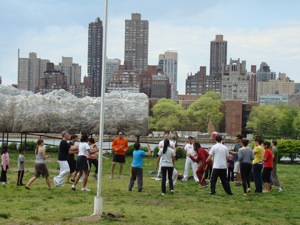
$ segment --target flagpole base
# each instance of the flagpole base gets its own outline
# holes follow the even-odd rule
[[[94,213],[91,215],[102,215],[103,209],[103,199],[104,198],[100,197],[95,196],[94,199]]]

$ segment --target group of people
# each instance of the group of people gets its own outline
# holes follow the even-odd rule
[[[188,141],[183,147],[186,157],[182,182],[186,182],[189,177],[189,171],[192,167],[193,180],[203,188],[209,187],[207,179],[210,179],[210,195],[216,194],[216,184],[219,178],[224,190],[228,195],[232,195],[230,184],[236,177],[236,186],[242,186],[244,196],[251,192],[250,185],[252,178],[255,184],[255,193],[269,192],[272,186],[278,186],[278,192],[282,191],[276,171],[276,167],[278,160],[277,140],[272,140],[272,142],[265,141],[259,136],[255,137],[255,145],[253,150],[248,146],[249,140],[243,139],[241,135],[236,135],[236,143],[232,149],[228,149],[222,142],[222,137],[218,135],[215,137],[216,143],[209,151],[201,147],[200,143],[195,141],[195,137],[189,136]],[[53,178],[54,186],[63,186],[65,178],[67,184],[72,184],[71,189],[76,191],[76,186],[81,178],[83,181],[82,191],[90,191],[87,187],[87,183],[92,164],[96,168],[93,176],[97,179],[98,167],[98,162],[97,157],[99,150],[95,142],[95,139],[86,135],[82,135],[79,145],[77,143],[78,135],[72,135],[69,142],[70,134],[65,130],[62,134],[62,139],[59,145],[58,160],[60,171],[58,175]],[[178,173],[174,166],[177,146],[173,141],[169,140],[169,132],[165,132],[164,139],[159,144],[159,148],[155,170],[158,170],[158,176],[162,174],[161,185],[162,196],[166,194],[166,185],[169,183],[170,194],[174,194],[174,186],[178,177]],[[128,190],[131,191],[137,178],[138,193],[143,191],[143,162],[145,156],[151,156],[151,150],[149,144],[147,144],[148,152],[143,151],[139,142],[134,143],[133,157]],[[35,154],[36,159],[34,176],[30,179],[24,187],[30,191],[30,185],[40,176],[44,177],[48,186],[49,190],[53,189],[49,177],[49,173],[46,164],[46,160],[49,156],[46,153],[43,139],[38,139]],[[119,163],[118,179],[122,179],[123,164],[126,162],[125,153],[128,149],[128,141],[124,136],[124,132],[119,132],[117,137],[112,143],[112,148],[114,155],[111,167],[111,173],[109,177],[113,180],[116,164]],[[9,168],[9,160],[8,147],[4,145],[1,155],[1,166],[2,168],[0,181],[4,184],[7,184],[7,180],[6,173]],[[20,153],[18,159],[18,173],[17,186],[24,186],[23,181],[25,166],[25,150],[20,148]],[[74,159],[77,154],[77,160]]]
[[[82,135],[79,145],[75,144],[77,142],[78,136],[73,134],[71,137],[71,141],[69,141],[70,136],[68,132],[64,131],[62,134],[62,139],[59,145],[58,158],[58,162],[60,167],[60,171],[58,175],[53,178],[53,182],[56,187],[63,186],[65,178],[67,178],[66,184],[71,184],[70,179],[73,183],[71,187],[72,190],[76,191],[76,186],[80,179],[83,178],[83,184],[82,191],[90,191],[87,187],[87,183],[91,166],[92,164],[96,167],[94,177],[97,178],[98,164],[97,156],[98,152],[98,148],[96,145],[94,138],[90,137],[89,139],[88,135]],[[46,155],[44,146],[44,142],[41,138],[37,142],[37,146],[35,150],[35,170],[34,175],[28,182],[25,186],[26,189],[30,190],[30,186],[37,178],[41,176],[45,178],[49,190],[52,190],[49,174],[46,164],[46,159],[50,156]],[[18,176],[18,184],[22,185],[22,178],[19,182],[19,174]],[[73,172],[75,172],[73,179],[71,177]],[[75,160],[75,155],[77,155],[77,160]],[[24,166],[22,175],[23,177],[24,171]]]

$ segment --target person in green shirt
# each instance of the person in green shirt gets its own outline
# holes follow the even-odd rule
[[[277,170],[278,154],[278,150],[276,146],[277,144],[277,140],[272,140],[271,144],[272,146],[272,152],[274,157],[273,160],[273,168],[271,172],[271,185],[273,186],[277,186],[278,188],[278,192],[282,192],[283,190],[280,185],[280,182],[277,175]]]

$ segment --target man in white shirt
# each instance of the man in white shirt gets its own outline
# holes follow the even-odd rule
[[[182,181],[185,182],[187,181],[189,176],[188,177],[190,167],[192,167],[193,177],[196,183],[200,182],[199,181],[199,180],[196,173],[198,166],[198,164],[192,160],[189,156],[196,157],[197,153],[198,152],[194,151],[193,145],[194,141],[194,137],[190,136],[188,138],[189,143],[187,144],[185,144],[183,151],[185,152],[186,156],[185,166],[184,171],[184,175]]]
[[[211,190],[210,195],[215,195],[216,191],[215,193],[216,183],[219,176],[223,187],[223,188],[228,195],[232,195],[233,194],[231,191],[230,185],[227,179],[226,180],[227,166],[227,161],[229,157],[229,152],[226,146],[221,143],[222,139],[221,135],[217,135],[215,139],[217,143],[213,146],[212,147],[209,153],[209,157],[207,158],[206,162],[208,162],[213,159],[213,169],[210,182],[210,186]]]

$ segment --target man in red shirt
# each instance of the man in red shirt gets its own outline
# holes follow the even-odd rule
[[[119,172],[118,178],[121,179],[122,177],[123,162],[124,164],[125,162],[125,151],[129,150],[128,149],[128,143],[127,139],[124,138],[124,132],[120,131],[117,138],[115,138],[112,144],[112,149],[114,152],[114,156],[111,169],[111,176],[108,178],[113,178],[114,171],[116,163],[120,163]]]
[[[206,161],[209,155],[207,151],[205,149],[201,148],[201,146],[199,142],[195,142],[193,145],[194,151],[195,151],[197,152],[197,156],[193,157],[191,154],[187,155],[191,158],[192,161],[199,163],[198,162],[202,161],[201,165],[198,168],[196,172],[197,175],[199,180],[200,186],[201,188],[205,188],[207,187],[207,183],[204,177],[203,176],[207,168],[212,166],[212,162],[211,161],[207,162]]]

